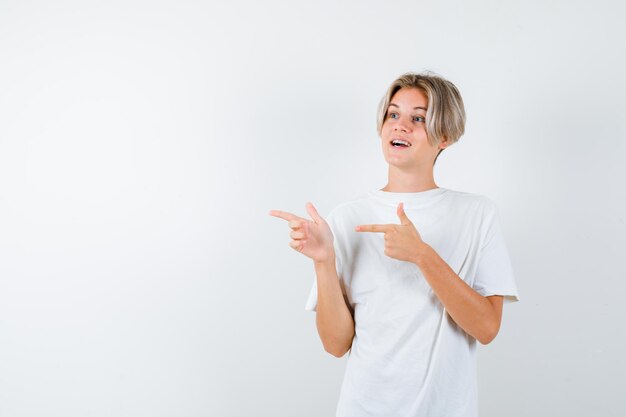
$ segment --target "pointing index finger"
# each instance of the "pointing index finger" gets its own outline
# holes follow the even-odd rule
[[[390,230],[391,225],[390,225],[371,224],[373,225],[359,225],[355,227],[355,231],[360,232],[376,232],[380,233],[380,232],[384,233]]]
[[[292,220],[301,219],[300,217],[288,212],[281,211],[277,210],[270,210],[269,215],[276,217],[278,217],[288,221]]]

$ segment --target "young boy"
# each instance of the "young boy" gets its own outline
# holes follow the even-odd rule
[[[292,230],[290,246],[314,261],[316,276],[305,309],[316,312],[316,325],[325,349],[338,358],[350,351],[336,415],[340,417],[385,416],[416,417],[420,416],[473,417],[478,415],[476,368],[476,340],[483,344],[491,343],[499,331],[504,301],[518,301],[518,293],[494,202],[483,196],[437,187],[433,175],[434,163],[442,150],[458,141],[464,132],[465,114],[461,95],[452,83],[438,76],[409,73],[395,79],[379,105],[378,128],[384,157],[389,166],[387,186],[335,207],[324,220],[310,203],[306,206],[312,221],[290,213],[271,210],[270,215],[285,219]]]

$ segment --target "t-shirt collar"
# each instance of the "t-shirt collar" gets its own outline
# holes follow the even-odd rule
[[[400,202],[404,202],[405,207],[409,208],[423,205],[424,203],[428,204],[437,200],[444,195],[448,190],[445,188],[438,187],[433,189],[417,192],[391,192],[379,190],[373,190],[369,192],[369,196],[377,200],[387,204],[397,206]]]

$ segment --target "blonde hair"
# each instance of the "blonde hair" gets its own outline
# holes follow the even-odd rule
[[[430,145],[437,146],[446,138],[448,146],[458,141],[464,132],[465,121],[466,117],[462,98],[456,86],[448,80],[429,72],[418,74],[409,72],[402,75],[393,82],[380,102],[378,109],[377,129],[380,137],[382,131],[382,127],[386,119],[390,102],[396,92],[403,88],[417,88],[425,94],[428,100],[426,115],[426,126],[427,138]]]

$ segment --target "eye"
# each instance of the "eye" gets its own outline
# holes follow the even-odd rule
[[[413,120],[417,122],[425,122],[425,118],[421,116],[415,116]]]

